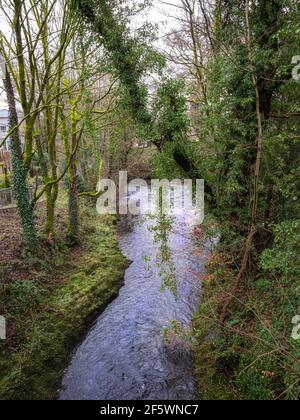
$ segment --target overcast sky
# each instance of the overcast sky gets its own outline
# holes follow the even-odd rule
[[[165,0],[167,1],[159,0],[153,0],[153,6],[150,11],[148,18],[149,22],[152,22],[158,24],[159,30],[159,34],[160,38],[159,47],[163,48],[164,46],[163,38],[177,22],[171,17],[176,15],[176,6],[179,6],[181,4],[181,0]]]
[[[159,40],[156,46],[160,49],[164,49],[164,41],[163,43],[164,36],[175,24],[173,19],[169,16],[175,15],[176,11],[176,6],[180,5],[181,0],[153,0],[153,6],[149,12],[142,18],[150,23],[154,23],[158,25],[159,33]],[[0,110],[6,106],[5,99],[5,95],[2,89],[0,87]],[[0,16],[0,21],[3,30],[3,18],[4,17]]]

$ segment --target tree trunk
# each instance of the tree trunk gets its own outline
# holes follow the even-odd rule
[[[53,236],[54,234],[55,216],[55,212],[56,202],[58,194],[58,186],[57,184],[50,186],[48,191],[46,191],[46,197],[47,203],[46,207],[47,213],[45,227],[46,234],[49,236]]]
[[[79,237],[79,206],[78,199],[77,176],[76,178],[77,173],[76,152],[72,158],[71,164],[69,170],[69,238],[72,244],[77,244]],[[76,130],[77,126],[75,121],[72,128],[72,151],[76,150],[77,141]]]
[[[259,180],[262,157],[262,152],[264,137],[263,125],[262,121],[260,97],[254,65],[253,48],[250,21],[250,5],[249,0],[246,0],[245,14],[246,18],[246,28],[247,32],[246,37],[246,44],[248,52],[249,72],[254,91],[255,91],[256,104],[257,134],[256,157],[253,181],[253,191],[252,202],[251,221],[243,255],[242,263],[237,276],[231,293],[224,303],[220,319],[221,324],[225,322],[229,306],[236,293],[243,278],[246,272],[251,254],[254,238],[257,231],[257,215],[259,199]]]
[[[79,231],[79,216],[78,193],[77,188],[76,169],[76,165],[72,164],[70,169],[69,184],[69,238],[72,244],[78,243]]]
[[[9,110],[9,124],[10,130],[13,130],[11,136],[11,146],[12,160],[13,174],[12,178],[13,186],[24,235],[25,244],[29,251],[34,255],[37,251],[37,245],[38,243],[36,229],[33,212],[29,199],[29,192],[26,181],[27,173],[22,157],[22,153],[18,125],[18,115],[17,113],[13,87],[10,75],[6,66],[6,73],[4,81],[4,85],[6,91]]]

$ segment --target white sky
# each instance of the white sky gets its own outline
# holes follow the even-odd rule
[[[179,6],[181,4],[181,0],[153,0],[153,6],[148,16],[148,21],[153,23],[158,24],[160,40],[158,44],[159,49],[164,47],[164,37],[176,23],[174,18],[172,18],[176,13],[176,6]]]

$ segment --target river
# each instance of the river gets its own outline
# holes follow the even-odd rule
[[[74,353],[71,363],[64,376],[60,400],[192,400],[197,398],[193,372],[192,353],[189,346],[179,339],[166,342],[163,331],[175,320],[186,328],[190,328],[192,317],[199,306],[201,295],[201,277],[204,273],[205,256],[201,256],[199,245],[194,236],[194,228],[187,221],[184,213],[175,218],[169,240],[176,272],[178,292],[177,297],[169,290],[161,291],[162,280],[156,261],[159,245],[154,239],[153,232],[148,228],[154,223],[141,216],[126,216],[120,220],[118,228],[118,238],[121,249],[132,263],[126,271],[125,282],[118,296],[99,317],[83,342]]]

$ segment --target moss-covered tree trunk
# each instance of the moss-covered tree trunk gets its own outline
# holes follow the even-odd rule
[[[69,171],[69,236],[72,243],[77,243],[79,235],[79,202],[77,182],[77,167],[76,152],[72,157],[70,166]],[[77,146],[77,121],[73,115],[72,122],[72,135],[71,148],[72,152],[76,150]]]
[[[46,192],[47,208],[47,213],[45,225],[45,230],[48,235],[54,235],[55,216],[55,212],[56,202],[58,194],[58,190],[57,185],[53,186],[49,188],[50,192]]]
[[[72,244],[78,243],[79,233],[79,215],[78,192],[77,187],[76,170],[76,166],[75,162],[71,166],[70,170],[69,183],[69,199],[68,203],[69,207],[69,238]]]
[[[9,126],[12,133],[10,137],[11,139],[12,166],[13,170],[12,182],[22,226],[27,249],[34,255],[37,251],[37,235],[33,212],[29,198],[29,192],[26,180],[27,174],[27,170],[22,158],[22,153],[18,125],[18,115],[17,113],[13,87],[10,75],[6,67],[6,73],[4,81],[4,85],[6,91],[9,110]]]
[[[72,125],[71,129],[73,138],[69,139],[66,116],[64,114],[62,108],[60,113],[61,125],[61,135],[64,146],[66,159],[70,164],[67,174],[68,190],[68,200],[69,222],[68,234],[70,242],[73,244],[77,243],[79,238],[79,202],[76,173],[77,175],[77,162],[76,160],[77,156],[76,151],[78,146],[77,129],[77,121],[72,116]],[[76,104],[73,106],[76,107]],[[74,108],[73,111],[74,114]]]
[[[50,235],[54,235],[54,227],[55,207],[58,191],[58,185],[50,185],[45,189],[46,201],[46,215],[45,230],[46,234]],[[47,163],[42,146],[42,142],[40,137],[36,137],[37,152],[41,169],[41,173],[43,177],[44,184],[47,185],[51,180],[51,179],[48,173],[48,167]],[[38,126],[41,127],[41,125]]]

